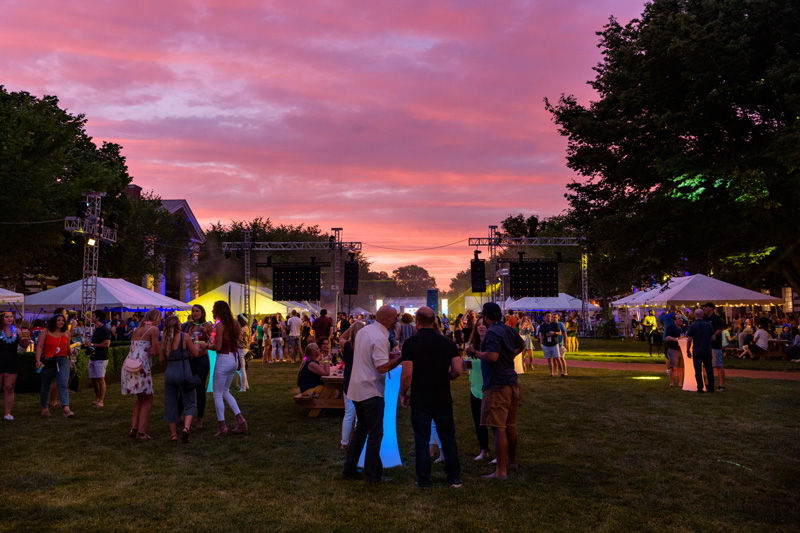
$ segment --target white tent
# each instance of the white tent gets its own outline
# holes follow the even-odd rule
[[[221,300],[230,304],[234,316],[244,312],[244,284],[228,282],[188,302],[189,308],[193,305],[203,305],[210,319],[212,306],[216,301]],[[290,307],[284,302],[277,302],[272,299],[272,291],[265,287],[250,287],[250,296],[251,313],[255,315],[266,315],[280,313],[285,315]]]
[[[370,312],[360,307],[355,307],[350,310],[350,314],[355,316],[362,315],[366,317],[370,314]]]
[[[672,278],[669,282],[651,290],[645,292],[637,299],[623,299],[615,301],[611,304],[618,307],[665,307],[672,305],[687,307],[699,306],[706,302],[711,302],[719,306],[773,305],[781,303],[781,299],[747,289],[700,274],[689,276]]]
[[[190,310],[190,305],[165,296],[121,279],[102,278],[98,276],[96,307],[101,310],[142,311],[155,308],[165,311]],[[67,309],[80,310],[82,303],[82,279],[29,296],[25,300],[26,311],[33,313],[62,307]]]
[[[548,310],[553,311],[576,310],[580,311],[582,308],[582,300],[570,296],[564,293],[559,293],[558,297],[540,298],[529,297],[518,300],[511,303],[506,302],[506,308],[514,310],[526,310],[535,311]],[[601,308],[589,302],[587,302],[587,309],[590,311],[596,311]]]
[[[3,289],[0,289],[0,304],[19,303],[24,302],[24,295]]]

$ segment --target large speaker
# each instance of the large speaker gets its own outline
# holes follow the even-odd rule
[[[433,310],[435,314],[438,314],[439,300],[439,293],[438,289],[427,289],[426,300],[427,306]]]
[[[353,295],[358,294],[359,272],[359,264],[355,261],[346,261],[344,264],[344,278],[343,293],[346,295]]]
[[[320,300],[320,267],[316,266],[288,267],[275,266],[273,269],[273,299],[276,301],[287,301]]]
[[[473,259],[471,262],[471,292],[480,293],[486,292],[486,279],[485,260],[477,259]]]
[[[532,297],[558,297],[558,264],[554,262],[523,262],[523,263],[510,263],[510,296],[515,298]]]

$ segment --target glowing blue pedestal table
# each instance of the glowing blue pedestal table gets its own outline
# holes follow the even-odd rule
[[[397,407],[400,384],[401,370],[399,366],[386,375],[385,389],[384,393],[385,405],[383,427],[383,437],[380,452],[380,457],[384,468],[388,468],[402,465],[399,452],[396,427]],[[363,468],[366,448],[366,443],[359,459],[358,466]]]

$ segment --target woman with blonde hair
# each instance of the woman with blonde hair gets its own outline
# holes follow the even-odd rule
[[[121,373],[121,395],[128,395],[136,394],[137,398],[133,408],[131,427],[129,431],[129,437],[141,440],[146,440],[151,438],[146,432],[153,401],[153,387],[151,371],[151,357],[160,355],[159,331],[158,327],[162,321],[162,313],[156,309],[151,309],[146,313],[142,322],[131,335],[131,345]]]
[[[319,347],[315,343],[311,343],[307,347],[304,353],[303,361],[298,372],[297,381],[298,386],[302,395],[317,395],[321,393],[324,387],[321,377],[330,375],[330,361],[328,357],[322,357],[322,353]]]
[[[342,425],[342,429],[341,450],[348,448],[351,434],[356,422],[356,416],[355,407],[352,401],[347,396],[354,358],[354,349],[356,337],[359,331],[367,325],[363,322],[357,320],[348,330],[344,332],[340,338],[340,343],[342,358],[344,365],[343,380],[344,382],[343,387],[345,407],[345,412]]]
[[[533,339],[535,336],[535,329],[529,316],[523,316],[519,322],[520,326],[519,332],[525,343],[523,353],[523,372],[526,365],[530,367],[533,371],[532,363],[533,359],[533,354],[535,347],[533,343]]]
[[[238,421],[233,433],[245,433],[248,427],[236,401],[229,390],[235,373],[239,368],[238,344],[241,333],[241,328],[233,316],[230,308],[225,301],[220,300],[215,302],[212,308],[212,316],[219,321],[214,328],[214,345],[209,347],[217,353],[213,377],[213,395],[219,428],[215,436],[222,437],[227,436],[228,431],[225,419],[225,402],[232,410]]]
[[[200,355],[199,349],[187,334],[183,333],[180,328],[181,324],[177,317],[171,316],[164,322],[163,339],[163,349],[159,356],[162,362],[166,361],[167,366],[164,377],[164,419],[168,424],[172,441],[177,441],[177,423],[180,416],[179,405],[183,403],[184,425],[180,437],[185,444],[189,441],[189,432],[196,407],[195,389],[187,391],[182,387],[187,378],[193,375],[189,360],[189,356],[196,358]]]

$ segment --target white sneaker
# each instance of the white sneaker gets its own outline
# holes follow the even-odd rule
[[[6,415],[4,417],[5,420],[12,421],[14,420],[14,417],[10,414]]]

